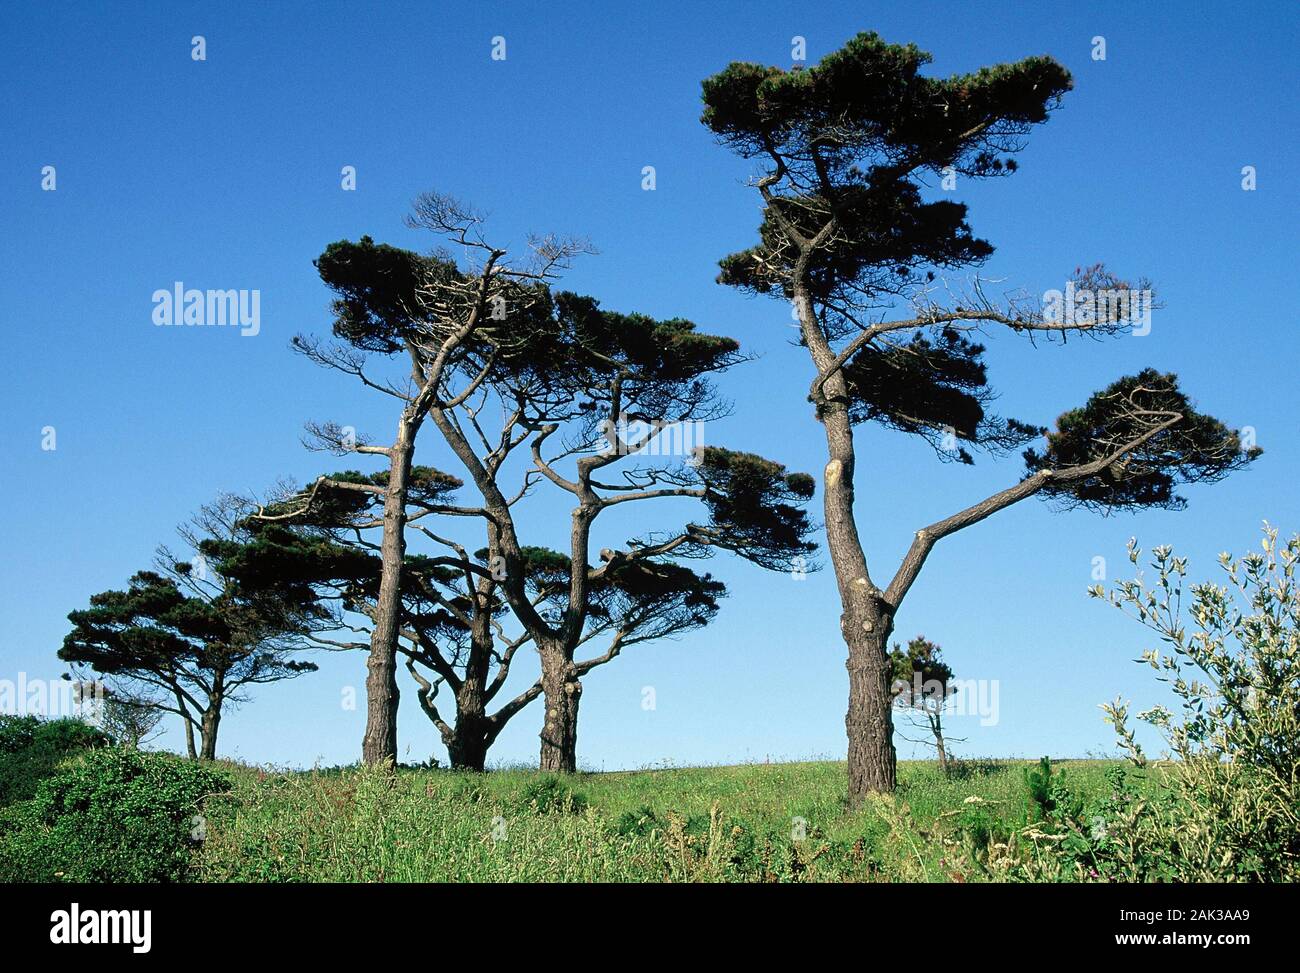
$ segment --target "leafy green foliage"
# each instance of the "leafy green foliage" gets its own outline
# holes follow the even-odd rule
[[[1176,376],[1147,369],[1119,380],[1091,396],[1084,406],[1061,415],[1042,452],[1030,449],[1024,453],[1028,473],[1084,465],[1114,454],[1120,447],[1153,432],[1142,444],[1092,477],[1058,483],[1049,482],[1042,495],[1071,505],[1100,509],[1154,507],[1181,509],[1187,502],[1174,491],[1179,484],[1216,481],[1256,459],[1263,451],[1257,447],[1244,448],[1239,434],[1211,416],[1198,412],[1179,387]]]
[[[625,836],[647,836],[661,826],[653,809],[643,804],[637,809],[625,811],[615,822],[614,829],[618,834]]]
[[[1185,877],[1213,876],[1251,880],[1294,881],[1300,876],[1300,624],[1300,534],[1280,544],[1276,530],[1265,527],[1262,549],[1235,559],[1225,552],[1219,557],[1226,584],[1201,583],[1190,586],[1189,625],[1183,616],[1183,583],[1188,563],[1166,546],[1152,550],[1153,586],[1140,578],[1118,584],[1110,594],[1109,602],[1131,614],[1159,636],[1167,650],[1148,649],[1140,660],[1151,667],[1177,698],[1180,713],[1158,705],[1136,717],[1161,732],[1172,759],[1162,765],[1162,801],[1133,823],[1140,839],[1176,858]],[[1132,763],[1143,770],[1149,760],[1128,725],[1128,705],[1118,700],[1103,707]],[[1131,541],[1130,558],[1136,565],[1141,551]],[[1091,593],[1105,597],[1099,585]]]
[[[761,293],[777,290],[789,297],[798,260],[796,238],[811,239],[831,219],[837,230],[803,264],[804,281],[815,300],[830,301],[857,287],[886,292],[920,265],[957,266],[981,261],[993,251],[989,243],[971,237],[963,205],[947,201],[924,203],[915,173],[947,167],[976,178],[1013,172],[1015,137],[1043,119],[1071,84],[1068,72],[1049,57],[1037,57],[944,79],[919,74],[931,57],[913,45],[890,45],[873,33],[861,33],[811,67],[788,70],[738,62],[703,82],[703,123],[740,156],[776,161],[780,184],[770,188],[758,246],[723,260],[720,281]]]
[[[38,784],[51,775],[63,760],[91,747],[108,745],[111,741],[103,732],[79,719],[68,718],[44,720],[32,715],[0,715],[0,808],[34,797]]]
[[[0,881],[155,882],[179,881],[187,876],[192,858],[204,835],[203,800],[230,788],[229,779],[208,767],[167,755],[113,748],[94,749],[41,783],[33,799],[8,810],[0,827]]]
[[[706,488],[704,500],[711,513],[711,526],[707,529],[711,542],[757,564],[779,570],[787,568],[792,557],[813,554],[816,545],[806,539],[813,528],[800,504],[812,497],[816,485],[808,474],[786,472],[785,467],[757,455],[715,447],[704,447],[699,458],[698,473]]]
[[[1169,651],[1147,650],[1140,661],[1154,669],[1181,704],[1180,715],[1159,704],[1136,716],[1159,731],[1170,749],[1162,760],[1150,761],[1129,724],[1129,705],[1118,699],[1103,707],[1130,764],[1107,768],[1105,792],[1086,797],[1046,760],[1024,775],[1031,803],[1031,823],[974,848],[970,822],[955,816],[950,840],[970,844],[969,857],[988,878],[1027,881],[1295,882],[1300,875],[1300,598],[1295,578],[1300,560],[1300,535],[1279,545],[1276,531],[1266,528],[1262,550],[1237,559],[1221,555],[1228,585],[1200,584],[1191,586],[1190,629],[1183,616],[1183,583],[1188,563],[1164,546],[1152,551],[1153,584],[1140,578],[1116,584],[1107,599],[1157,633]],[[1141,551],[1130,542],[1130,559],[1137,565]],[[1099,584],[1092,595],[1108,596]]]
[[[1081,804],[1070,788],[1065,771],[1054,772],[1050,759],[1044,755],[1036,768],[1026,769],[1024,775],[1031,802],[1031,821],[1043,821],[1061,817],[1072,818],[1078,815],[1081,809]]]
[[[403,341],[413,330],[413,318],[418,307],[416,290],[432,277],[454,273],[454,268],[448,261],[423,257],[411,251],[376,243],[367,235],[358,242],[339,241],[329,245],[314,262],[320,276],[339,294],[333,305],[335,315],[334,334],[363,350],[391,354],[401,350]]]
[[[867,347],[848,362],[843,372],[850,392],[850,418],[855,422],[876,422],[901,432],[922,436],[934,446],[941,457],[955,455],[962,463],[972,463],[972,456],[963,445],[947,441],[950,437],[966,444],[997,452],[1017,448],[1047,430],[1012,419],[1003,419],[988,414],[986,408],[993,395],[988,386],[983,346],[972,342],[954,330],[942,329],[934,339],[915,333],[906,344]]]
[[[527,812],[541,815],[558,813],[579,814],[587,808],[587,800],[584,795],[571,789],[558,775],[547,774],[531,780],[518,796],[518,806]]]

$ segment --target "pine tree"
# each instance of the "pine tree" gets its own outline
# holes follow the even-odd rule
[[[725,146],[761,167],[754,182],[764,208],[756,244],[721,261],[721,283],[793,302],[803,342],[817,372],[808,394],[828,443],[823,495],[828,546],[842,602],[841,630],[848,649],[849,701],[847,717],[849,792],[855,801],[869,791],[892,791],[896,782],[887,647],[897,612],[936,542],[1030,496],[1095,508],[1180,507],[1178,484],[1217,480],[1259,454],[1219,421],[1197,412],[1172,375],[1149,369],[1119,380],[1058,419],[1055,430],[990,414],[984,347],[971,338],[985,328],[1002,328],[1035,339],[1122,334],[1151,309],[1151,287],[1143,280],[1130,285],[1096,264],[1077,272],[1071,286],[1090,297],[1079,307],[1024,299],[990,300],[978,279],[952,298],[939,300],[939,273],[977,265],[992,253],[992,245],[972,234],[963,203],[925,198],[928,179],[987,179],[1012,174],[1027,132],[1045,119],[1073,83],[1067,71],[1050,57],[1036,57],[941,79],[921,73],[929,54],[864,32],[807,70],[736,63],[703,82],[703,122]],[[1025,447],[1026,473],[1018,483],[916,531],[903,562],[887,582],[871,574],[857,515],[855,426],[870,422],[929,440],[944,458],[973,462],[973,452],[1004,453]],[[888,469],[888,454],[872,451],[872,469]],[[1046,447],[1029,446],[1046,431]],[[863,525],[881,522],[873,509]],[[904,305],[896,319],[883,312]]]

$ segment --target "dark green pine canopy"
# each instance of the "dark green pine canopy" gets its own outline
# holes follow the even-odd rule
[[[942,659],[940,647],[922,636],[917,636],[908,642],[906,649],[896,644],[889,654],[891,690],[898,704],[921,709],[939,707],[955,690],[951,685],[954,673],[950,665]]]
[[[615,628],[624,630],[629,637],[624,644],[651,639],[705,625],[719,612],[719,600],[727,594],[725,585],[708,574],[700,574],[680,564],[659,558],[636,558],[619,551],[600,570],[588,565],[588,620],[599,629]],[[530,589],[542,609],[555,617],[568,605],[571,559],[565,554],[548,548],[529,546],[522,548],[523,568]]]
[[[891,177],[867,186],[859,174],[849,174],[850,182],[822,193],[774,198],[759,228],[760,245],[722,258],[718,282],[757,294],[781,293],[791,297],[790,281],[796,255],[784,239],[784,231],[778,228],[777,215],[796,227],[801,234],[810,238],[832,212],[842,229],[809,262],[810,293],[816,300],[834,299],[846,281],[858,281],[870,270],[883,268],[878,288],[886,291],[895,280],[908,280],[918,266],[955,267],[980,263],[994,251],[987,241],[973,237],[966,221],[967,206],[951,201],[922,202],[919,189],[913,183]]]
[[[355,547],[338,543],[327,535],[282,522],[268,522],[252,528],[252,539],[247,542],[228,540],[207,540],[201,546],[202,553],[213,559],[218,571],[252,590],[305,601],[317,601],[317,588],[326,585],[348,592],[353,601],[372,596],[377,592],[380,575],[379,557]]]
[[[417,291],[427,280],[454,273],[454,267],[448,262],[384,244],[377,244],[367,235],[357,242],[341,241],[330,244],[314,263],[321,277],[338,295],[332,306],[335,316],[334,335],[362,350],[390,354],[402,351],[404,339],[410,334],[413,316],[418,308]]]
[[[947,168],[977,179],[1010,173],[1029,127],[1044,120],[1072,84],[1068,71],[1049,57],[1035,57],[944,79],[919,73],[932,58],[913,45],[890,45],[873,33],[863,33],[810,68],[788,70],[738,62],[703,82],[703,123],[740,156],[764,162],[764,216],[757,245],[722,259],[720,281],[749,291],[793,296],[795,281],[806,287],[827,340],[860,335],[864,317],[917,288],[919,271],[979,264],[993,248],[972,235],[961,203],[923,200],[923,179]],[[1052,480],[1042,495],[1093,507],[1182,506],[1176,484],[1215,480],[1255,459],[1259,450],[1242,450],[1239,436],[1214,418],[1196,412],[1172,377],[1149,369],[1095,394],[1084,407],[1062,415],[1044,450],[1024,452],[1030,473],[1082,466],[1104,459],[1162,422],[1178,419],[1154,434],[1136,452],[1092,476]],[[1035,424],[992,416],[983,349],[949,325],[927,326],[922,313],[907,340],[902,329],[867,340],[843,365],[848,413],[853,422],[871,421],[942,444],[939,455],[971,463],[970,446],[996,452],[1020,448],[1045,431]],[[1097,267],[1081,272],[1094,287],[1130,287]]]
[[[207,671],[220,672],[229,685],[270,681],[295,673],[315,671],[316,665],[284,657],[282,639],[301,634],[314,615],[310,607],[259,598],[247,592],[210,599],[184,594],[174,580],[150,570],[133,575],[126,590],[111,590],[92,595],[89,608],[71,612],[68,617],[73,626],[59,652],[59,658],[70,663],[87,665],[99,673],[140,678],[156,673]]]
[[[1105,510],[1121,508],[1154,507],[1181,509],[1187,501],[1174,491],[1179,484],[1217,481],[1263,454],[1257,445],[1245,449],[1240,434],[1212,416],[1199,412],[1178,386],[1177,376],[1148,368],[1133,376],[1124,377],[1089,398],[1086,404],[1061,415],[1042,452],[1031,448],[1024,453],[1028,473],[1079,466],[1105,458],[1122,445],[1155,431],[1143,444],[1093,477],[1054,484],[1050,479],[1044,493],[1066,505]]]
[[[932,58],[913,45],[890,45],[873,33],[862,33],[812,67],[789,70],[737,62],[703,83],[704,123],[740,156],[763,160],[769,173],[758,244],[721,260],[720,282],[752,292],[792,296],[797,278],[818,308],[818,322],[831,340],[856,333],[863,315],[935,275],[934,269],[978,265],[994,251],[991,244],[971,234],[965,205],[949,200],[925,201],[921,178],[947,167],[977,178],[1012,172],[1019,137],[1043,118],[1071,84],[1068,72],[1049,57],[1037,57],[968,74],[935,79],[919,72]],[[874,421],[929,440],[942,456],[972,462],[970,447],[999,451],[1020,448],[1041,431],[1035,424],[992,416],[982,347],[949,328],[933,328],[905,340],[884,337],[863,345],[844,367],[850,414],[854,422]],[[809,241],[833,223],[816,247],[801,250],[800,240]]]
[[[131,578],[127,590],[110,590],[92,595],[89,608],[69,613],[74,630],[66,636],[58,656],[65,661],[90,665],[103,674],[110,675],[139,668],[141,664],[163,666],[172,660],[197,658],[202,654],[204,642],[209,638],[229,634],[214,613],[194,611],[174,581],[151,571],[140,571]]]
[[[704,501],[711,514],[710,526],[694,529],[707,536],[712,544],[731,551],[752,562],[774,570],[787,570],[793,557],[813,555],[817,546],[806,538],[813,530],[801,505],[813,496],[815,489],[814,477],[803,473],[788,473],[784,466],[754,454],[706,446],[701,452],[697,473],[705,487]]]
[[[459,344],[453,371],[474,376],[490,362],[489,382],[509,395],[524,391],[537,400],[591,409],[594,401],[608,401],[611,380],[618,375],[625,411],[657,416],[707,398],[709,375],[742,360],[736,340],[700,332],[694,323],[680,318],[661,320],[642,314],[625,314],[603,309],[595,298],[562,291],[552,292],[544,283],[501,281],[474,333]],[[322,280],[336,293],[334,335],[361,351],[391,355],[403,351],[407,340],[427,349],[452,327],[466,319],[472,308],[461,300],[460,289],[471,280],[450,261],[379,244],[364,236],[360,242],[341,241],[331,244],[315,262]],[[428,299],[429,294],[452,295],[439,307]],[[498,297],[503,318],[494,319]]]
[[[832,165],[848,166],[865,150],[891,152],[908,162],[933,168],[959,164],[993,168],[994,158],[988,151],[970,154],[966,134],[993,118],[1024,126],[1043,121],[1049,108],[1072,84],[1068,72],[1052,58],[1041,56],[944,79],[920,75],[919,69],[932,61],[932,56],[913,45],[889,44],[873,32],[863,32],[810,68],[784,69],[739,62],[703,82],[704,112],[701,120],[732,148],[748,158],[765,155],[772,150],[797,153],[813,141],[823,146]]]
[[[372,524],[383,508],[383,495],[370,491],[347,489],[347,484],[385,488],[389,477],[387,469],[370,474],[349,470],[322,476],[320,484],[266,507],[261,516],[249,516],[239,523],[245,539],[206,539],[200,546],[201,552],[214,560],[221,575],[235,579],[248,590],[272,593],[299,603],[320,603],[322,587],[342,593],[345,607],[351,609],[377,596],[382,566],[379,556],[357,545],[343,540],[340,532]],[[443,586],[459,581],[462,573],[432,559],[414,554],[405,556],[402,580],[404,598],[418,602],[428,601],[429,586]],[[458,478],[430,466],[412,466],[408,479],[408,500],[431,505],[446,503],[463,484]]]
[[[788,70],[738,62],[703,82],[703,123],[740,156],[772,162],[787,183],[773,192],[760,231],[760,245],[723,259],[721,282],[763,293],[787,288],[795,254],[773,218],[778,214],[808,236],[833,213],[839,230],[815,256],[809,271],[814,297],[831,298],[847,285],[871,282],[888,291],[889,275],[906,279],[919,264],[954,267],[983,260],[993,247],[971,236],[964,205],[949,201],[923,202],[915,174],[948,168],[974,177],[992,176],[1014,171],[1015,138],[1042,119],[1072,83],[1067,70],[1047,56],[940,79],[918,73],[932,58],[913,45],[892,45],[873,33],[862,33],[812,67]]]
[[[947,441],[950,435],[961,443],[993,451],[1018,449],[1047,430],[1018,420],[990,415],[986,409],[993,397],[988,381],[983,347],[951,329],[940,329],[933,339],[916,332],[905,345],[883,344],[880,349],[853,357],[844,369],[850,400],[850,416],[855,423],[875,421],[896,430],[922,436],[930,442],[941,457],[954,456],[963,463],[973,462],[967,446]]]

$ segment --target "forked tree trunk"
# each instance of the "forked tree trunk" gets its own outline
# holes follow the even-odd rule
[[[483,772],[487,755],[507,722],[539,693],[536,685],[513,699],[491,716],[486,710],[499,689],[504,676],[499,670],[496,680],[489,680],[493,645],[490,628],[491,619],[487,612],[479,612],[471,625],[470,650],[463,677],[457,683],[454,721],[450,724],[441,716],[433,700],[434,686],[417,669],[413,659],[406,666],[420,686],[417,696],[423,710],[436,727],[447,750],[452,769]]]
[[[397,760],[397,716],[400,693],[397,680],[397,648],[400,631],[400,595],[401,571],[404,560],[407,488],[414,445],[415,426],[404,413],[399,423],[397,438],[391,450],[389,478],[385,492],[381,554],[381,579],[376,604],[370,651],[367,663],[367,721],[362,750],[363,761],[368,765]]]
[[[437,716],[428,699],[426,690],[421,693],[420,698],[426,713],[438,728],[443,742],[447,749],[452,769],[482,772],[485,768],[487,755],[509,719],[537,694],[533,691],[521,695],[490,717],[485,710],[489,701],[481,681],[467,681],[457,694],[457,710],[454,725],[450,725]]]
[[[550,648],[542,653],[542,684],[545,708],[544,724],[540,735],[541,743],[539,766],[541,770],[564,773],[576,772],[576,747],[578,714],[582,687],[579,678],[572,674],[572,667],[561,649]]]

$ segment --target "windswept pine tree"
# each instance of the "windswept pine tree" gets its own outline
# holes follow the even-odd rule
[[[993,415],[979,330],[994,327],[1032,338],[1121,334],[1150,309],[1150,287],[1121,281],[1098,264],[1078,273],[1073,283],[1082,306],[1065,308],[1030,300],[990,301],[978,281],[950,300],[937,300],[936,273],[976,265],[992,254],[993,245],[971,233],[963,203],[925,198],[926,181],[951,176],[979,179],[1009,175],[1030,128],[1042,122],[1072,84],[1068,71],[1049,57],[1036,57],[941,79],[921,73],[931,56],[912,45],[894,45],[866,32],[806,70],[737,63],[703,82],[703,122],[722,144],[760,167],[754,182],[764,214],[753,246],[722,259],[720,283],[792,302],[815,374],[808,395],[828,443],[823,494],[828,545],[842,604],[841,629],[848,649],[849,701],[846,719],[850,795],[894,790],[895,774],[887,645],[899,609],[936,542],[1030,496],[1098,509],[1183,506],[1179,484],[1214,481],[1250,462],[1260,451],[1244,448],[1237,433],[1194,407],[1174,376],[1151,368],[1120,379],[1058,419],[1055,429]],[[865,422],[928,439],[943,457],[973,462],[973,452],[1002,453],[1025,448],[1026,471],[1019,482],[917,530],[909,550],[890,578],[872,574],[858,520],[854,486],[858,458],[853,429]],[[867,459],[876,471],[888,468],[889,455],[875,450]],[[862,524],[880,523],[875,508]],[[1045,446],[1029,446],[1045,432]],[[886,311],[907,308],[893,320]]]
[[[928,743],[935,747],[940,770],[944,775],[948,774],[950,757],[943,727],[943,714],[948,701],[955,691],[952,667],[942,658],[941,647],[920,635],[909,641],[906,648],[896,645],[890,653],[891,675],[891,690],[896,708],[913,718],[913,725],[922,724],[932,737],[932,741],[911,741]]]
[[[316,601],[305,589],[282,586],[273,593],[250,587],[215,568],[203,556],[184,562],[165,546],[159,549],[157,570],[137,571],[125,590],[109,590],[91,596],[89,607],[68,614],[73,627],[57,655],[79,672],[88,668],[109,683],[109,693],[132,705],[175,714],[182,719],[190,758],[215,759],[220,722],[227,708],[244,700],[250,687],[285,680],[317,669],[316,664],[295,658],[308,645],[307,636],[327,620]],[[205,507],[179,533],[196,549],[210,540],[238,546],[242,504],[236,497],[225,496]]]
[[[482,771],[489,750],[509,720],[541,693],[538,681],[491,710],[507,683],[518,650],[528,643],[527,633],[507,632],[508,608],[496,591],[498,583],[459,543],[436,534],[424,518],[450,504],[460,481],[429,467],[413,466],[408,477],[407,529],[425,535],[449,550],[441,558],[407,552],[402,565],[396,651],[417,683],[419,704],[439,733],[453,768]],[[374,474],[346,471],[318,477],[306,490],[288,490],[244,521],[251,538],[245,545],[211,542],[203,548],[224,571],[248,586],[266,591],[307,586],[322,605],[328,605],[336,621],[331,631],[312,634],[313,643],[330,650],[370,650],[370,642],[356,639],[373,633],[383,566],[375,534],[382,532],[387,470]],[[437,697],[444,686],[450,691],[450,705]]]
[[[664,439],[724,413],[709,378],[741,360],[735,340],[699,332],[691,321],[606,312],[595,299],[550,289],[551,273],[584,247],[569,241],[532,241],[536,259],[520,269],[507,262],[507,251],[484,240],[480,216],[448,197],[428,193],[417,200],[411,224],[434,232],[464,252],[459,264],[445,254],[428,257],[363,240],[332,244],[316,262],[322,278],[336,293],[335,346],[300,337],[297,344],[307,355],[401,399],[404,428],[429,420],[479,496],[475,503],[437,512],[479,518],[488,538],[483,562],[461,557],[461,569],[498,581],[497,589],[539,656],[545,708],[540,764],[544,770],[574,771],[582,676],[634,643],[674,635],[710,621],[723,585],[678,563],[723,548],[766,567],[785,567],[793,556],[812,551],[802,503],[812,495],[813,481],[760,457],[713,446],[664,451]],[[592,528],[602,512],[627,503],[649,503],[672,498],[697,500],[702,518],[612,547],[593,549]],[[524,541],[513,511],[540,484],[570,496],[570,550],[562,554]],[[372,637],[372,673],[389,669],[398,652],[398,632],[384,640]],[[401,383],[373,378],[368,367],[375,356],[404,362],[408,373]],[[404,526],[403,504],[393,501],[395,478],[385,486],[385,532]],[[579,648],[600,637],[604,650],[583,658]],[[526,458],[522,472],[506,462],[519,454]],[[384,754],[368,749],[366,759],[383,759]],[[391,456],[391,448],[363,448]]]

